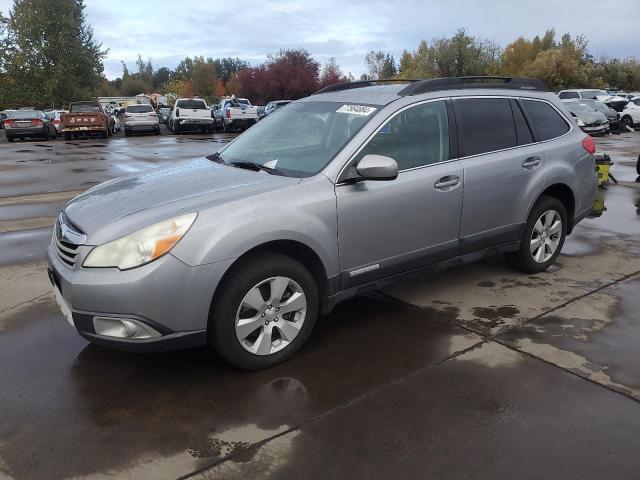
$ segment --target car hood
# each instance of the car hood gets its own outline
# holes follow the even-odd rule
[[[143,173],[112,180],[96,186],[71,200],[65,208],[65,212],[71,221],[87,234],[87,244],[98,244],[116,238],[165,219],[269,191],[276,190],[300,182],[300,179],[242,169],[220,164],[203,157],[169,166],[153,169]]]
[[[590,124],[601,121],[606,121],[607,119],[603,113],[594,111],[595,112],[588,112],[576,111],[578,112],[573,112],[574,116],[575,116],[581,120],[586,124]]]

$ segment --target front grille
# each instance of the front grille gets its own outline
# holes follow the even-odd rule
[[[53,239],[56,252],[60,260],[70,268],[74,266],[77,258],[79,248],[84,242],[86,237],[82,231],[74,224],[69,219],[63,211],[59,216],[54,227]]]

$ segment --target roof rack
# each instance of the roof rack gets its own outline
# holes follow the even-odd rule
[[[388,83],[405,83],[420,82],[424,80],[412,79],[381,79],[379,80],[370,80],[349,82],[333,84],[325,87],[312,94],[314,95],[324,93],[340,91],[371,86]]]
[[[517,77],[485,76],[470,76],[468,77],[446,77],[419,81],[411,84],[398,92],[398,96],[406,96],[415,95],[432,91],[455,89],[490,88],[513,89],[543,91],[547,91],[545,84],[541,80],[533,78]]]

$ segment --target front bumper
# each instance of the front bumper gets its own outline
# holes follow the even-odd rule
[[[51,281],[60,291],[71,312],[73,324],[81,336],[94,343],[124,350],[146,352],[171,350],[203,345],[207,342],[207,326],[210,306],[213,294],[223,274],[231,264],[233,260],[194,267],[188,266],[169,253],[153,262],[131,270],[121,271],[115,268],[82,268],[81,264],[92,247],[82,246],[76,263],[72,268],[63,263],[51,245],[47,249],[48,268]],[[145,339],[128,339],[97,334],[94,325],[94,316],[121,319],[131,319],[149,326],[161,335]]]

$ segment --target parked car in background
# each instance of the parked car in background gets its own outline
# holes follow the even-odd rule
[[[616,111],[621,112],[628,101],[626,98],[609,94],[607,91],[599,89],[567,89],[559,92],[558,95],[561,99],[595,99],[604,103]]]
[[[629,102],[621,113],[621,122],[623,127],[634,127],[640,125],[640,96],[634,96]]]
[[[593,99],[583,99],[579,102],[584,103],[596,111],[603,113],[607,119],[609,123],[609,130],[615,130],[619,129],[620,125],[620,114],[612,108],[605,104],[597,100]]]
[[[64,113],[68,113],[64,110],[46,110],[45,113],[50,118],[56,129],[58,135],[61,131],[61,115]]]
[[[167,124],[172,109],[169,107],[161,107],[159,110],[159,122],[162,123]]]
[[[571,114],[575,119],[578,125],[583,131],[592,135],[602,135],[608,132],[609,128],[609,123],[606,116],[603,113],[596,110],[586,103],[581,100],[563,100],[563,102]]]
[[[111,135],[112,129],[112,121],[108,115],[97,101],[84,101],[80,102],[71,102],[69,112],[61,114],[62,133],[67,141],[77,136],[92,134],[101,134],[103,138],[107,138]]]
[[[276,100],[278,101],[273,101],[268,103],[265,107],[264,111],[260,116],[259,118],[261,119],[265,117],[288,104],[292,101],[290,100]]]
[[[591,212],[597,189],[594,140],[576,127],[558,97],[546,91],[539,79],[436,78],[406,83],[371,82],[332,85],[269,116],[214,154],[97,185],[69,202],[59,216],[47,252],[49,274],[56,297],[75,331],[91,342],[121,349],[154,351],[211,344],[228,362],[246,369],[265,368],[289,358],[309,339],[319,314],[329,312],[337,303],[401,277],[504,253],[513,267],[529,274],[545,271],[555,261],[573,227]],[[392,327],[384,333],[394,343]]]
[[[200,98],[179,98],[175,103],[168,120],[168,127],[176,134],[186,131],[198,131],[202,132],[213,133],[214,127],[213,121],[209,108],[204,100]]]
[[[30,138],[56,139],[57,131],[51,120],[43,111],[37,110],[21,110],[8,112],[7,117],[4,121],[4,125],[7,141],[12,142],[19,137],[23,139]]]
[[[258,120],[258,112],[257,107],[252,106],[250,102],[244,98],[237,98],[233,96],[221,100],[214,112],[215,127],[224,132],[236,129],[245,130],[256,123]]]
[[[124,119],[124,126],[125,136],[130,136],[132,133],[151,132],[156,135],[160,135],[160,127],[157,113],[150,104],[140,104],[136,105],[130,105],[125,108]]]
[[[1,113],[0,111],[0,129],[3,129],[4,127],[4,119],[5,121],[8,117],[8,113],[7,115],[6,111],[2,111]]]

